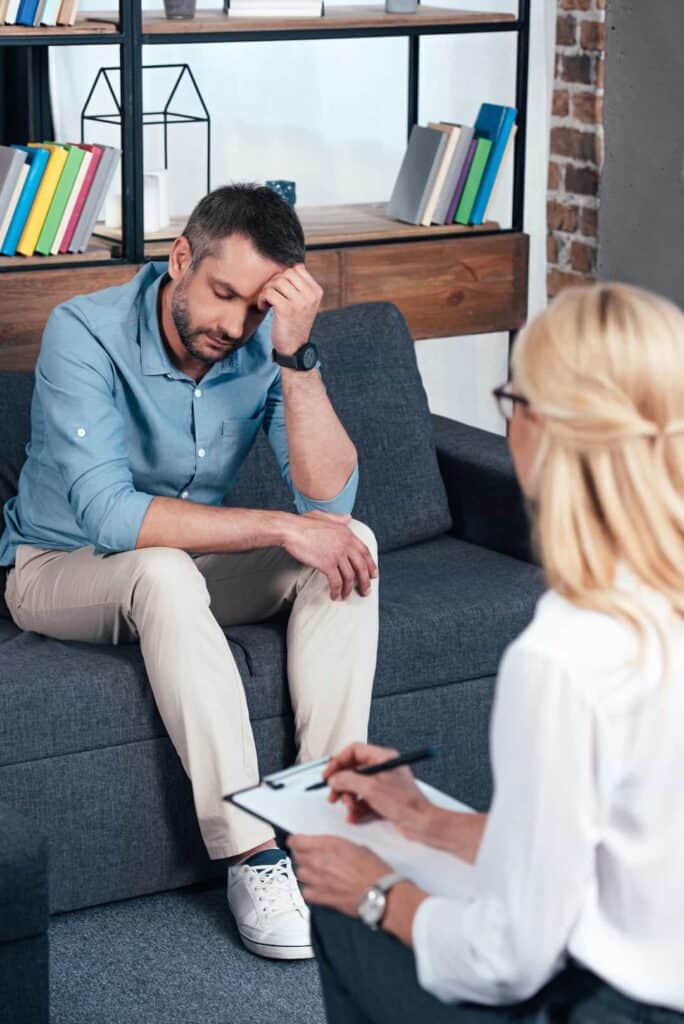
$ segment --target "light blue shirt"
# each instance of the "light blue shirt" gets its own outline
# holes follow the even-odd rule
[[[266,434],[300,513],[316,509],[343,514],[352,511],[358,483],[358,466],[338,495],[326,501],[310,499],[297,489],[290,476],[280,369],[272,360],[271,312],[244,346],[213,365],[198,384],[172,364],[160,334],[157,311],[158,290],[168,264],[148,263],[125,285],[74,298],[56,307],[47,322],[37,363],[31,414],[31,436],[17,494],[3,508],[6,528],[0,540],[0,565],[12,565],[19,543],[66,551],[93,544],[98,554],[133,550],[146,510],[155,496],[182,498],[208,505],[221,505],[261,426]]]

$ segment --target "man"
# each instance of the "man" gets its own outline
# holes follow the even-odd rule
[[[378,622],[376,549],[372,531],[350,518],[357,486],[357,453],[328,400],[309,335],[323,292],[304,266],[304,239],[299,221],[284,201],[268,189],[240,184],[215,190],[200,202],[172,247],[168,264],[147,264],[129,284],[73,299],[55,308],[46,326],[36,370],[31,439],[17,497],[6,504],[0,563],[15,566],[8,576],[6,599],[17,626],[61,639],[104,643],[139,642],[158,709],[190,780],[201,832],[210,858],[230,858],[227,899],[246,947],[273,959],[311,957],[308,915],[286,854],[275,845],[272,829],[221,800],[224,794],[257,783],[259,774],[242,682],[221,626],[262,620],[288,608],[288,674],[300,760],[317,758],[365,738],[376,659]],[[261,425],[265,431],[300,514],[230,508],[221,504]]]

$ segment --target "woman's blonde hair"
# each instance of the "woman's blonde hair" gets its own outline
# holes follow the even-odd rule
[[[642,653],[649,624],[653,626],[669,654],[665,626],[634,590],[616,587],[616,569],[624,564],[641,583],[663,595],[674,613],[684,616],[684,315],[673,303],[637,287],[608,283],[565,290],[522,331],[513,351],[513,376],[516,388],[544,418],[544,432],[534,473],[536,542],[550,586],[578,606],[617,615],[638,629]]]

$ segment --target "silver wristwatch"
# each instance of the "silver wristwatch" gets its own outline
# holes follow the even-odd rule
[[[362,896],[358,910],[358,915],[362,922],[375,931],[380,928],[386,910],[387,894],[392,887],[399,882],[405,880],[399,874],[391,873],[380,878],[378,882],[366,889]]]

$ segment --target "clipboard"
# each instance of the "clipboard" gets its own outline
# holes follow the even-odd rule
[[[330,758],[323,758],[265,776],[258,786],[250,787],[225,796],[224,800],[286,834],[334,835],[368,847],[389,864],[396,872],[413,881],[432,895],[467,897],[475,894],[476,878],[474,867],[452,854],[406,838],[387,821],[375,820],[355,825],[347,823],[344,805],[328,803],[328,788],[308,792],[306,787],[322,779],[323,768]],[[464,813],[472,813],[473,809],[425,783],[418,782],[426,797],[437,806]]]

